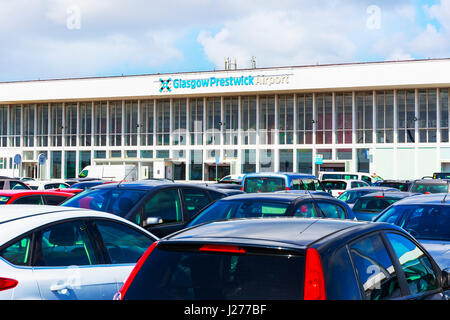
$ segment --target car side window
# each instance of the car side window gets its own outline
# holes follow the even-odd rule
[[[44,203],[41,195],[34,195],[32,196],[25,196],[17,199],[11,204],[28,204],[39,205],[43,205]]]
[[[44,196],[47,205],[58,205],[64,201],[68,198],[64,196],[54,195],[46,195]]]
[[[345,210],[339,205],[328,202],[317,200],[316,199],[316,204],[324,214],[327,218],[331,218],[344,219],[346,218]]]
[[[295,211],[294,216],[299,217],[320,217],[321,215],[317,213],[314,206],[312,202],[303,202],[298,205]]]
[[[10,263],[14,265],[20,266],[27,265],[30,254],[30,250],[31,238],[29,237],[25,237],[4,249],[0,252],[0,256]]]
[[[191,217],[201,210],[203,208],[208,205],[211,201],[209,197],[207,192],[202,190],[186,188],[182,188],[183,195],[185,202],[186,207],[188,216]]]
[[[370,183],[372,182],[370,177],[366,176],[361,176],[361,180],[368,183],[368,184],[372,184]]]
[[[10,189],[15,190],[26,190],[28,189],[26,185],[20,182],[16,181],[10,181]]]
[[[163,223],[171,223],[180,222],[183,220],[182,213],[181,203],[178,191],[178,189],[174,188],[172,189],[164,190],[157,193],[146,202],[144,206],[144,220],[150,217],[158,217],[163,219]]]
[[[380,235],[373,235],[354,242],[349,247],[358,278],[360,282],[360,286],[363,290],[366,299],[371,300],[380,300],[401,297],[401,292],[399,282],[395,269]]]
[[[0,189],[3,189],[4,187],[4,182],[2,181],[0,181]]]
[[[387,236],[399,261],[406,278],[407,283],[411,295],[418,294],[439,288],[439,284],[437,278],[433,270],[431,262],[424,252],[411,241],[402,235],[394,233],[388,233]]]
[[[358,182],[352,182],[351,184],[351,188],[355,188],[360,186],[360,183]]]
[[[136,263],[141,256],[154,241],[151,237],[130,227],[123,224],[104,220],[96,220],[95,224],[102,238],[105,245],[112,264],[129,263]]]
[[[96,256],[93,245],[88,234],[87,226],[82,221],[71,221],[57,224],[43,230],[40,237],[38,248],[39,248],[37,256],[36,266],[55,266],[92,265],[99,264]]]

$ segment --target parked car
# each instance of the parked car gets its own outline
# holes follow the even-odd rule
[[[450,181],[442,179],[417,179],[419,180],[414,180],[409,190],[409,192],[414,192],[426,194],[435,193],[448,193],[449,189]]]
[[[65,180],[64,183],[68,184],[70,186],[76,183],[82,182],[93,181],[101,181],[101,179],[97,178],[73,178],[71,179]]]
[[[357,220],[362,220],[371,221],[378,216],[378,214],[391,205],[396,202],[402,199],[412,196],[420,195],[420,193],[414,193],[395,191],[389,192],[376,192],[367,194],[361,197],[357,200],[352,208]]]
[[[448,271],[442,271],[426,250],[412,237],[400,227],[390,224],[328,219],[271,218],[265,219],[248,219],[214,222],[183,230],[154,243],[141,258],[115,297],[116,300],[171,300],[175,299],[182,300],[293,300],[297,299],[314,300],[373,300],[396,299],[446,299],[450,288]]]
[[[268,192],[272,192],[286,190],[318,190],[325,191],[325,189],[320,181],[314,175],[291,173],[272,173],[267,172],[263,173],[251,173],[244,176],[242,183],[242,190],[247,193]]]
[[[400,191],[408,192],[413,182],[409,180],[382,180],[378,181],[371,185],[376,186],[389,187],[398,189]]]
[[[161,237],[181,229],[197,212],[210,203],[227,195],[226,193],[216,189],[182,183],[169,183],[162,181],[149,180],[136,182],[103,184],[86,190],[80,193],[61,204],[62,206],[84,208],[107,212],[123,217],[145,228],[157,236]]]
[[[360,187],[367,187],[371,186],[368,183],[361,180],[354,180],[350,179],[346,180],[330,179],[326,179],[328,180],[323,180],[322,183],[324,187],[327,191],[330,190],[332,195],[335,197],[337,197],[342,194],[345,190],[347,190]]]
[[[95,178],[104,180],[117,181],[125,181],[129,182],[136,181],[138,177],[137,172],[137,166],[130,164],[117,164],[113,165],[89,165],[83,168],[81,172],[79,173],[78,178]]]
[[[359,198],[364,195],[375,192],[384,192],[397,191],[399,190],[395,188],[383,187],[371,186],[369,187],[364,187],[356,188],[345,191],[339,196],[338,195],[338,199],[343,201],[347,203],[351,208]]]
[[[370,185],[376,181],[381,180],[383,179],[375,174],[372,174],[374,175],[368,173],[358,172],[332,172],[322,171],[321,173],[320,171],[318,176],[321,181],[330,179],[345,180],[361,180],[366,182]]]
[[[274,193],[288,193],[310,195],[310,196],[319,195],[326,196],[334,198],[330,192],[324,191],[318,191],[300,190],[284,190],[282,191],[277,191]]]
[[[21,180],[13,179],[6,178],[4,179],[0,179],[0,190],[29,190],[32,189],[25,184],[26,183],[19,181]]]
[[[407,231],[423,245],[434,258],[441,268],[445,269],[450,267],[450,197],[446,194],[434,194],[432,195],[422,195],[409,198],[397,202],[377,216],[374,220],[376,222],[384,222],[396,224]]]
[[[34,181],[27,181],[26,184],[33,190],[41,190],[62,189],[67,188],[70,186],[68,184],[62,181],[51,180],[45,181],[40,180],[36,180]]]
[[[277,193],[266,193],[250,194],[246,194],[231,196],[221,199],[211,204],[198,213],[186,226],[187,228],[207,222],[231,219],[250,218],[284,217],[291,216],[308,218],[315,217],[343,219],[354,219],[355,217],[352,211],[346,203],[328,196],[321,196],[317,195],[313,197],[309,194]]]
[[[435,172],[434,174],[433,172],[433,177],[431,178],[436,179],[450,179],[450,173],[448,172]]]
[[[91,210],[58,207],[56,211],[54,206],[3,206],[0,218],[0,300],[19,299],[33,300],[37,299],[50,300],[54,299],[65,300],[77,299],[82,300],[110,300],[123,283],[140,257],[157,238],[142,228],[122,218],[109,214]]]
[[[23,204],[46,205],[58,205],[67,199],[74,195],[71,193],[62,192],[50,190],[0,190],[0,205],[7,204]]]

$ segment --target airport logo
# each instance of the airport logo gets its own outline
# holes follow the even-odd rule
[[[234,77],[224,77],[220,78],[214,77],[199,79],[172,79],[170,78],[166,80],[160,79],[161,85],[160,92],[170,92],[174,89],[189,89],[193,90],[199,88],[227,87],[238,86],[256,86],[261,85],[268,86],[284,84],[288,84],[290,79],[290,74],[284,74],[282,75],[273,75],[269,76],[265,75],[261,75],[251,76],[253,75]]]
[[[172,81],[170,77],[169,79],[166,80],[160,79],[161,86],[160,88],[160,92],[171,92],[172,85]]]

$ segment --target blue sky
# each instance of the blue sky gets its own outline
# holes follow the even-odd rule
[[[249,68],[252,55],[256,57],[257,67],[263,67],[433,58],[445,58],[450,56],[450,0],[415,1],[333,0],[312,1],[300,0],[261,0],[257,1],[239,0],[172,0],[168,2],[137,0],[124,1],[120,0],[0,0],[0,81],[8,81],[61,78],[219,70],[224,68],[224,58],[229,57],[237,60],[238,68]]]

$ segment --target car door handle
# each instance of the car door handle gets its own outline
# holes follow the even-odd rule
[[[54,292],[56,291],[59,292],[66,291],[72,289],[72,286],[69,284],[65,282],[66,283],[59,283],[53,284],[50,286],[50,290]]]

